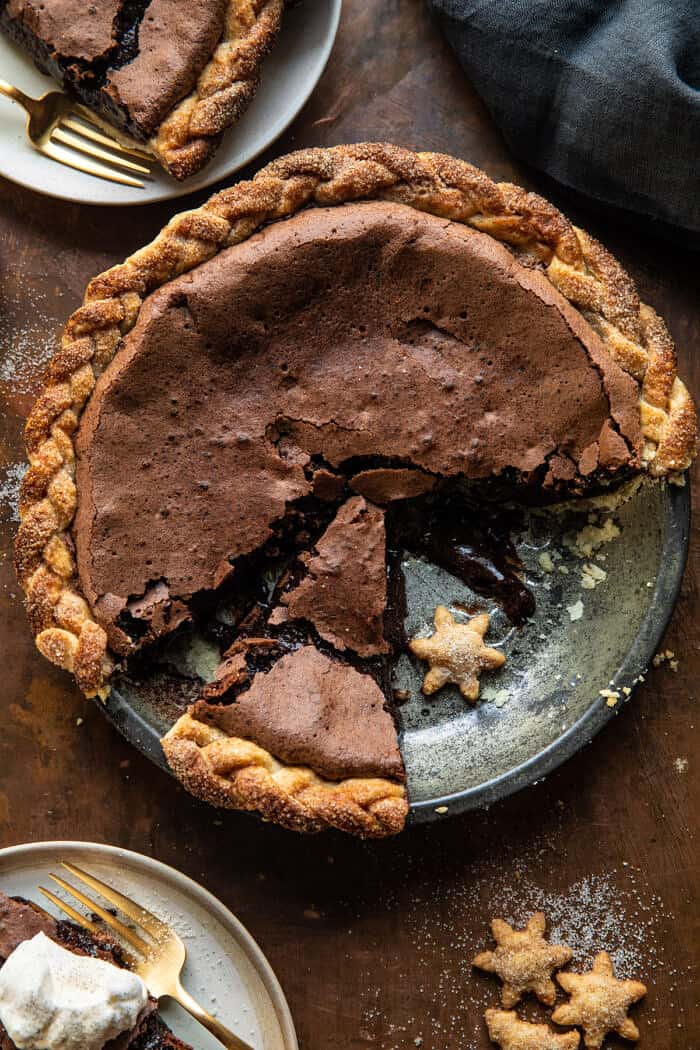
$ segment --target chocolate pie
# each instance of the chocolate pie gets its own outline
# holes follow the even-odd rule
[[[30,902],[19,898],[11,898],[0,892],[0,970],[11,953],[22,943],[41,933],[63,948],[75,954],[96,958],[120,968],[125,966],[120,947],[107,936],[89,933],[73,923],[55,920]],[[110,1040],[105,1046],[105,1050],[192,1050],[189,1046],[175,1037],[159,1014],[157,1001],[151,997],[140,1012],[134,1029]],[[15,1050],[15,1046],[0,1022],[0,1050]]]
[[[0,25],[11,38],[29,52],[40,69],[57,79],[66,91],[111,124],[147,146],[166,170],[180,180],[198,171],[213,155],[224,131],[240,117],[256,91],[263,58],[275,42],[285,0],[200,0],[196,4],[181,0],[93,0],[88,4],[72,0],[0,0]]]
[[[426,554],[459,576],[466,570],[458,533],[468,519],[464,492],[506,493],[542,503],[603,492],[641,474],[671,479],[687,468],[695,449],[695,411],[676,369],[672,343],[660,317],[639,301],[632,281],[605,250],[542,199],[447,156],[411,153],[388,145],[357,145],[294,153],[170,223],[152,244],[90,283],[84,304],[70,320],[26,429],[30,467],[22,492],[17,568],[39,650],[72,673],[88,695],[106,695],[114,669],[227,602],[220,668],[162,742],[170,767],[190,792],[217,805],[252,809],[293,828],[314,831],[331,825],[360,835],[385,835],[401,829],[409,807],[391,683],[391,661],[408,647],[403,632],[399,548]],[[513,620],[522,623],[533,610],[517,573],[505,558],[495,593]]]

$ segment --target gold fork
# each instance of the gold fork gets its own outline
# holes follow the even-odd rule
[[[254,1050],[251,1046],[229,1030],[199,1005],[196,1001],[181,985],[180,976],[186,957],[186,949],[179,936],[170,927],[140,905],[76,866],[62,861],[62,866],[76,879],[94,891],[125,916],[132,920],[133,926],[126,925],[82,891],[51,872],[49,876],[65,893],[74,898],[104,922],[121,942],[126,942],[130,947],[123,952],[124,960],[129,968],[139,975],[156,999],[167,996],[175,1000],[218,1039],[229,1050]],[[49,889],[40,886],[39,890],[66,916],[93,934],[105,934],[104,929],[60,898]]]
[[[128,144],[111,128],[107,129],[90,110],[57,91],[49,92],[36,100],[0,78],[0,93],[21,105],[28,114],[26,129],[29,140],[37,151],[58,162],[85,173],[128,186],[143,188],[144,183],[127,172],[149,177],[151,169],[127,157],[150,161],[151,157],[135,145]],[[107,165],[111,165],[123,171],[114,170]]]

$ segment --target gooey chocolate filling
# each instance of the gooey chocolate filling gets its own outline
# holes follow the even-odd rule
[[[243,717],[250,737],[264,735],[274,754],[294,756],[298,723],[321,724],[338,692],[356,696],[354,674],[390,698],[390,656],[403,645],[401,552],[427,557],[501,605],[515,624],[533,613],[503,512],[476,507],[464,488],[503,486],[538,501],[587,492],[620,480],[638,467],[640,443],[637,384],[610,359],[593,330],[536,269],[527,269],[488,236],[400,205],[364,203],[309,211],[272,226],[149,296],[125,344],[98,382],[79,430],[77,481],[80,499],[74,530],[81,586],[113,649],[126,656],[191,619],[205,621],[229,654],[199,715],[229,726]],[[355,753],[343,755],[348,768],[362,768],[378,725],[364,727],[348,709],[346,725]],[[297,685],[306,675],[315,688],[290,692],[270,723],[270,685],[281,663]],[[326,731],[303,758],[322,775],[337,776],[339,765]],[[209,615],[224,594],[230,599],[227,620]],[[378,776],[387,766],[377,751],[373,768]],[[315,661],[320,653],[332,669],[326,674]]]

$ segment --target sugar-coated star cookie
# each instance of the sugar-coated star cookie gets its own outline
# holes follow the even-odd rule
[[[457,622],[445,606],[439,605],[435,610],[434,617],[435,633],[427,638],[418,637],[410,640],[409,647],[415,655],[429,663],[430,669],[424,679],[422,688],[425,695],[430,695],[449,683],[456,684],[465,698],[472,701],[477,700],[479,695],[479,678],[482,671],[500,668],[506,659],[503,653],[484,644],[484,636],[489,626],[490,618],[488,613],[477,615],[465,623]]]
[[[514,1006],[525,992],[533,992],[540,1001],[547,1005],[553,1005],[556,997],[556,988],[551,978],[552,972],[570,961],[573,952],[567,945],[552,945],[545,940],[546,919],[544,913],[538,912],[531,917],[523,930],[515,930],[506,922],[498,918],[492,919],[491,928],[497,947],[493,950],[481,952],[473,960],[473,965],[488,972],[497,974],[503,983],[501,991],[502,1005],[507,1008]]]
[[[582,974],[567,972],[556,975],[558,982],[571,997],[568,1002],[559,1006],[552,1014],[552,1019],[555,1023],[565,1025],[578,1025],[583,1029],[585,1046],[590,1050],[599,1050],[608,1032],[614,1032],[625,1039],[636,1040],[640,1037],[636,1024],[626,1015],[629,1007],[643,997],[648,990],[643,983],[633,980],[619,980],[615,978],[611,959],[607,952],[602,951],[595,958],[591,971]]]
[[[514,1010],[488,1009],[484,1012],[490,1039],[504,1050],[576,1050],[580,1045],[580,1037],[578,1032],[559,1034],[552,1031],[546,1024],[530,1024],[519,1019]]]

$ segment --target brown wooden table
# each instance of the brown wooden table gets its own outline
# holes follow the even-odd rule
[[[700,754],[695,733],[700,656],[697,535],[681,598],[665,642],[681,660],[676,673],[665,666],[652,671],[632,702],[592,744],[549,779],[490,810],[411,831],[393,841],[367,845],[333,836],[304,839],[241,815],[216,813],[192,800],[120,738],[64,674],[54,670],[34,651],[11,566],[13,496],[20,462],[22,422],[57,330],[80,301],[87,279],[149,240],[179,204],[121,210],[70,205],[39,197],[0,180],[0,550],[0,636],[3,640],[0,697],[0,846],[41,839],[77,838],[115,843],[157,857],[198,879],[235,911],[267,952],[289,998],[303,1050],[435,1048],[461,1050],[489,1045],[480,1019],[484,1006],[497,1000],[495,982],[470,970],[469,957],[487,941],[487,921],[492,912],[518,916],[540,902],[584,954],[600,946],[616,947],[622,967],[650,983],[649,999],[635,1012],[643,1031],[641,1046],[655,1050],[692,1050],[700,1047],[700,1013],[697,1008],[698,876],[697,824]],[[677,343],[683,374],[700,394],[700,315],[698,311],[698,258],[655,237],[644,221],[626,226],[589,206],[567,200],[514,160],[421,4],[408,0],[346,0],[341,31],[328,70],[308,106],[269,156],[303,146],[376,138],[456,154],[484,167],[491,175],[541,189],[611,248],[638,281],[642,296],[664,314]]]

